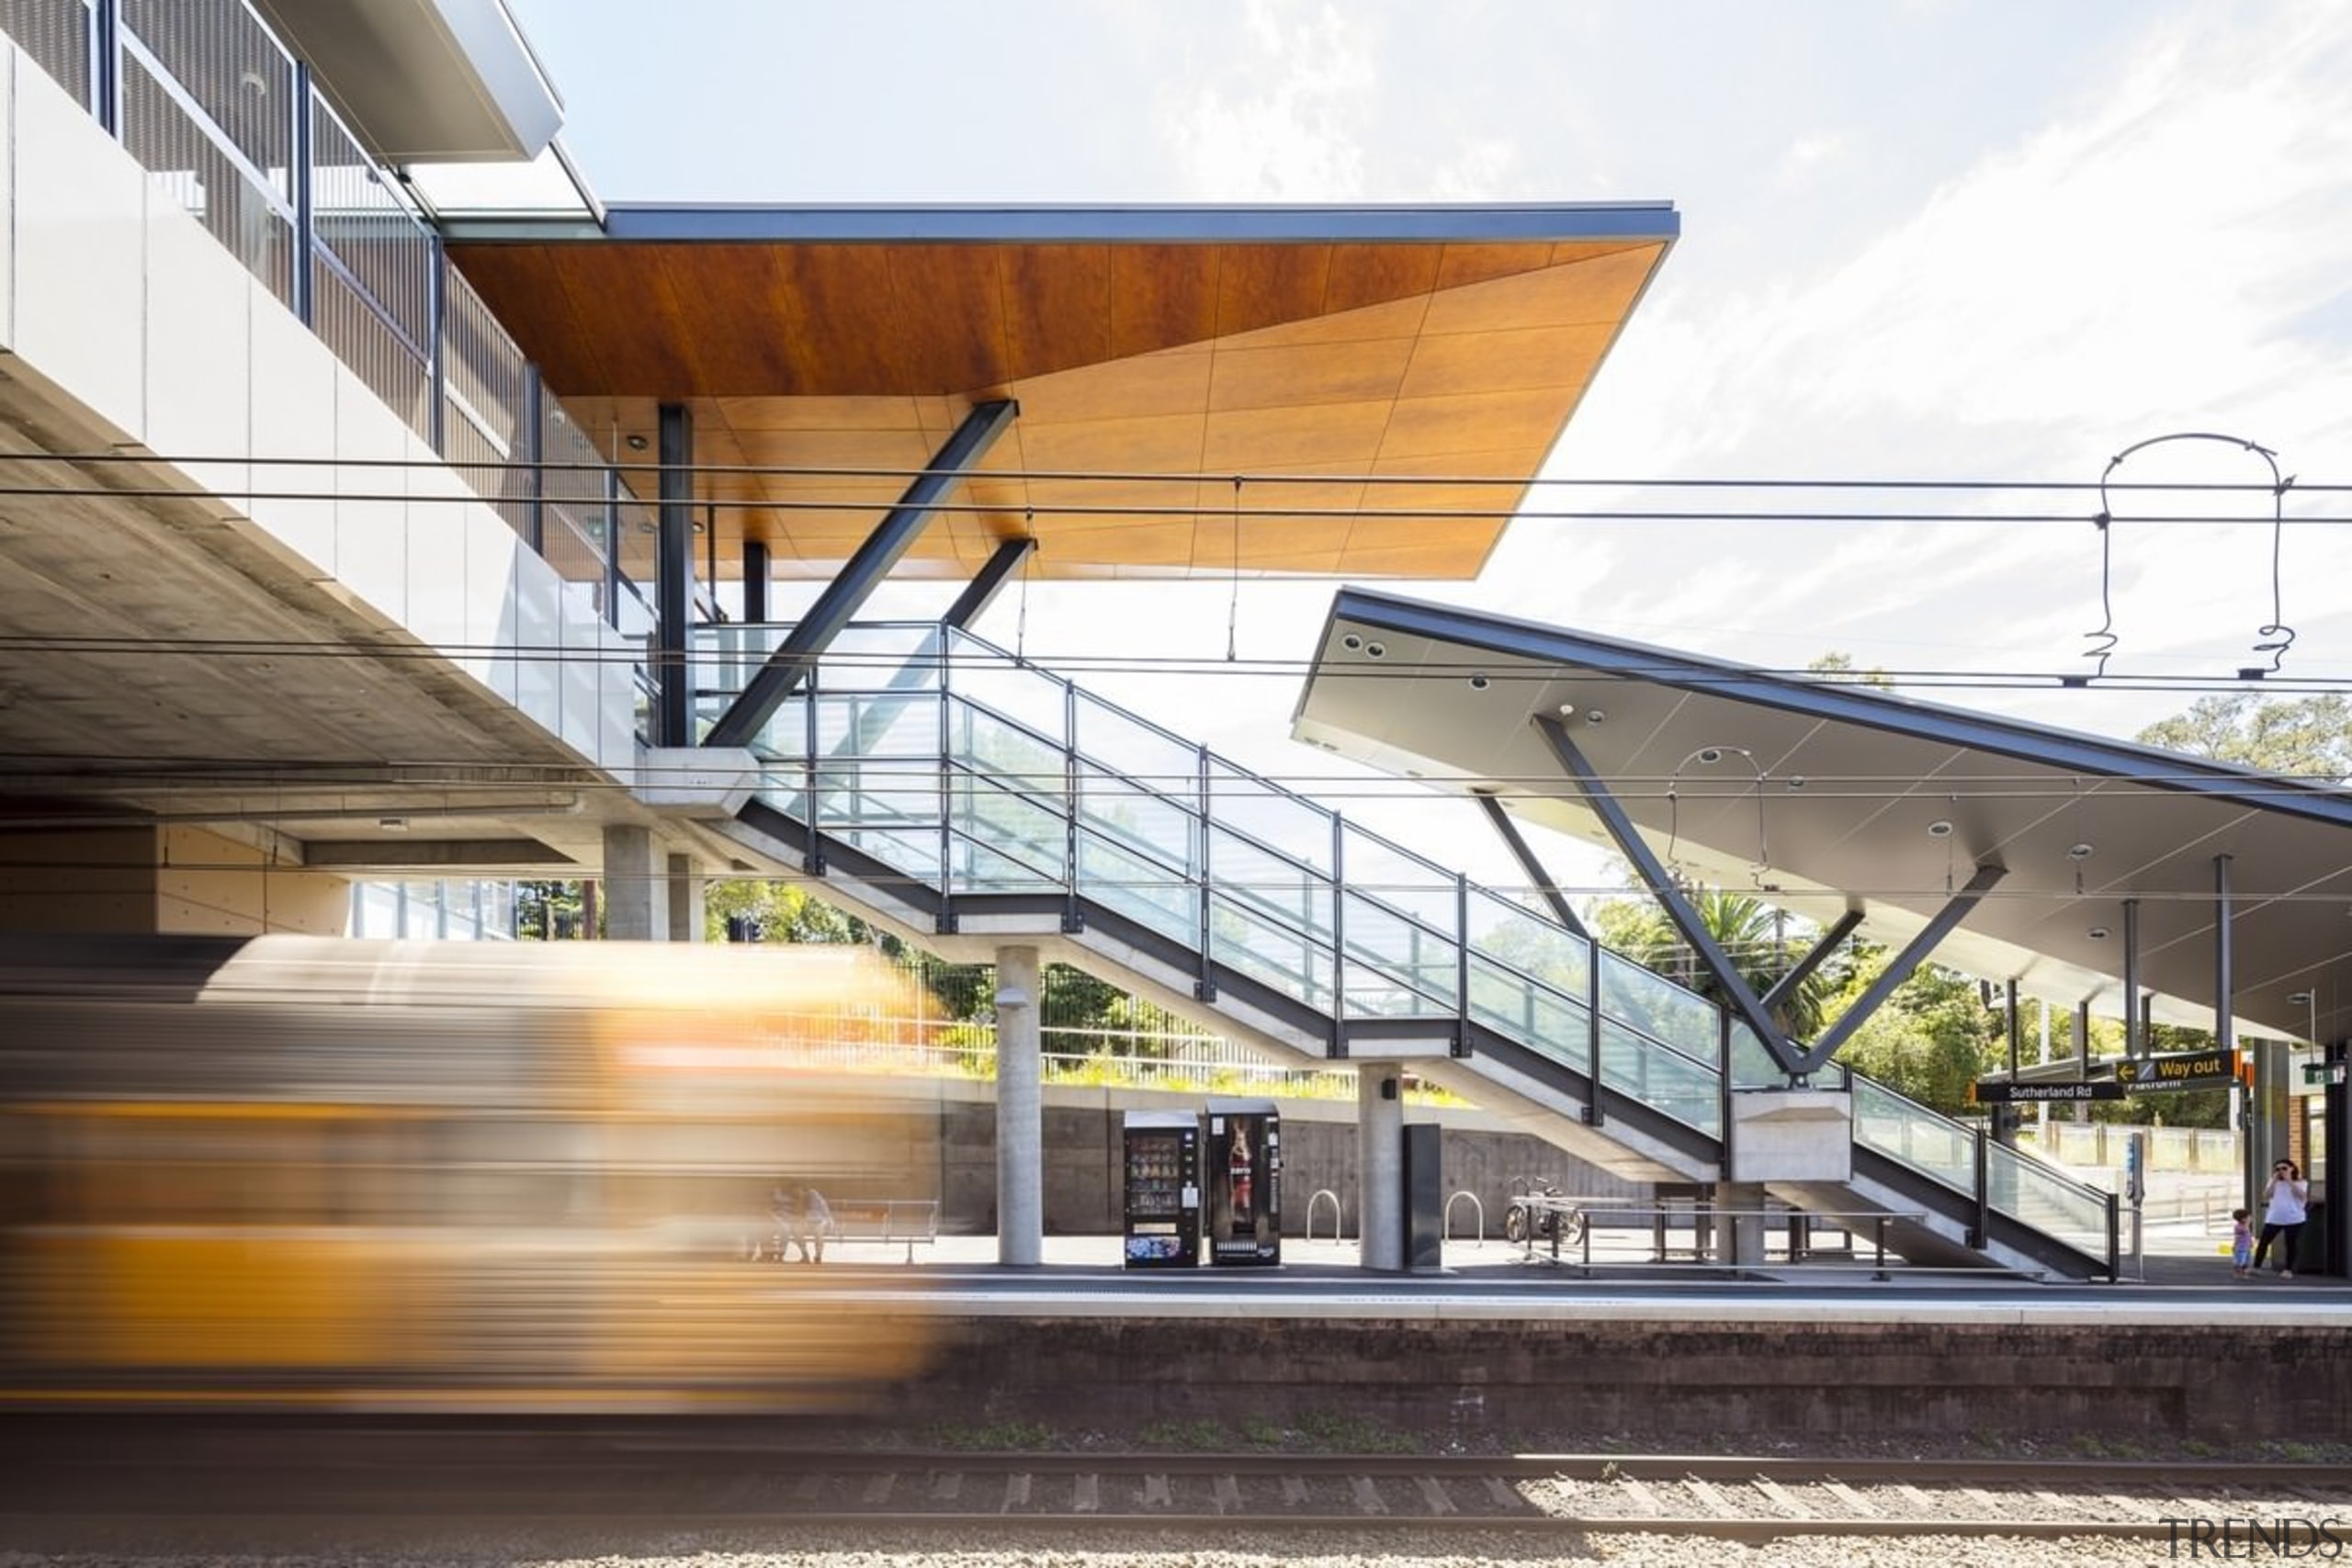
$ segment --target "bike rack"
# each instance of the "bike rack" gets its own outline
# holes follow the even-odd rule
[[[1452,1228],[1451,1218],[1454,1203],[1465,1199],[1473,1203],[1476,1220],[1476,1237],[1474,1245],[1483,1246],[1485,1237],[1483,1203],[1476,1194],[1467,1190],[1457,1190],[1447,1201],[1442,1220],[1441,1236],[1450,1236]]]
[[[1310,1242],[1314,1239],[1314,1226],[1317,1206],[1321,1200],[1330,1200],[1334,1214],[1334,1231],[1331,1239],[1337,1242],[1343,1239],[1343,1211],[1340,1199],[1331,1189],[1317,1190],[1310,1196],[1306,1215],[1305,1239]]]

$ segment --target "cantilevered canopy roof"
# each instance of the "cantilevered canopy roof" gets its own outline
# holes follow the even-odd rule
[[[453,224],[449,254],[580,426],[616,462],[654,448],[657,405],[691,407],[699,463],[789,472],[702,472],[695,493],[715,502],[720,570],[732,572],[744,536],[767,542],[778,574],[830,577],[976,402],[1011,397],[1022,412],[962,498],[975,504],[932,525],[900,570],[967,577],[1005,539],[1035,534],[1037,574],[1064,577],[1309,574],[1469,578],[1476,573],[1678,232],[1669,205],[1452,208],[611,209],[604,225],[485,220]]]
[[[2305,1035],[2312,990],[2323,1038],[2352,1030],[2352,794],[2151,749],[1915,702],[1861,686],[1776,676],[1751,668],[1389,595],[1350,590],[1340,593],[1295,721],[1295,738],[1448,790],[1493,792],[1520,815],[1564,831],[1608,841],[1533,720],[1558,717],[1660,858],[1709,884],[1748,892],[1828,925],[1849,908],[1864,913],[1863,933],[1890,943],[1916,933],[1982,862],[2004,864],[2007,874],[1938,951],[1938,961],[1988,978],[2015,977],[2029,994],[2120,1013],[2126,900],[2138,900],[2140,979],[2160,1021],[2211,1027],[2216,993],[2216,857],[2227,855],[2233,893],[2234,1015],[2242,1027],[2279,1038]]]

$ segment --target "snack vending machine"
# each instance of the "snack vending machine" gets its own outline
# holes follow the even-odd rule
[[[1206,1196],[1204,1210],[1211,1263],[1221,1266],[1272,1266],[1281,1263],[1279,1176],[1281,1168],[1279,1114],[1272,1100],[1210,1100],[1204,1149]]]
[[[1125,1214],[1124,1258],[1128,1268],[1182,1268],[1197,1266],[1199,1258],[1201,1190],[1199,1160],[1200,1123],[1190,1113],[1161,1111],[1127,1111],[1124,1124]]]

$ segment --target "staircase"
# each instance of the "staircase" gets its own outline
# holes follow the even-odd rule
[[[1723,1179],[1733,1095],[1783,1082],[1759,1041],[1713,1002],[1281,786],[958,629],[902,622],[845,629],[755,741],[763,787],[725,831],[763,858],[822,873],[827,897],[945,957],[984,959],[1013,942],[1165,1001],[1276,1055],[1396,1060],[1591,1163],[1637,1180],[1708,1183]],[[1887,1213],[1889,1245],[1917,1264],[1987,1265],[2077,1279],[2115,1276],[2117,1247],[2111,1198],[1873,1082],[1854,1078],[1851,1181],[1772,1187],[1775,1196],[1816,1213]],[[763,625],[701,627],[695,651],[699,724],[707,728],[791,627]]]

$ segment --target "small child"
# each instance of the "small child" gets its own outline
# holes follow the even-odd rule
[[[2250,1279],[2254,1237],[2250,1224],[2250,1212],[2243,1207],[2231,1212],[2233,1224],[2232,1252],[2234,1278]]]

